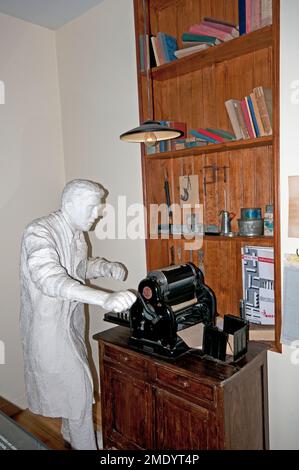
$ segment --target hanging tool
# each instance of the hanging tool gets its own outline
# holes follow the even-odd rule
[[[168,177],[167,169],[165,167],[164,172],[164,188],[166,200],[166,203],[168,208],[169,216],[172,216],[171,204],[170,193]]]

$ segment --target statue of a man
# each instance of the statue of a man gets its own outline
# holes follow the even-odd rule
[[[110,262],[102,258],[87,258],[87,246],[82,232],[90,230],[100,213],[104,191],[98,184],[84,180],[74,180],[67,184],[62,195],[61,209],[35,221],[28,225],[23,235],[21,253],[21,330],[24,354],[26,391],[30,410],[34,413],[50,417],[62,417],[62,435],[76,449],[96,449],[96,445],[92,418],[93,384],[88,362],[85,341],[84,303],[97,305],[107,310],[119,312],[129,309],[136,299],[135,295],[129,291],[109,293],[86,286],[84,280],[102,277],[124,280],[126,276],[126,269],[122,264]]]

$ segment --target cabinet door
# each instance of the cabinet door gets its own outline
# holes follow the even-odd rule
[[[215,439],[215,435],[208,410],[160,389],[156,389],[155,393],[156,413],[156,418],[155,435],[156,441],[155,446],[157,450],[204,450],[214,448],[212,441]]]
[[[152,393],[150,385],[141,380],[137,379],[131,375],[113,367],[107,366],[104,362],[104,390],[102,390],[103,399],[102,406],[104,441],[104,447],[114,447],[120,449],[148,449],[152,448],[152,433],[151,429],[152,417]]]

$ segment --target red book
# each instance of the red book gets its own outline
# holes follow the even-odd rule
[[[241,105],[245,121],[247,129],[249,133],[250,138],[254,140],[255,136],[252,126],[250,117],[248,111],[247,104],[245,99],[244,98],[241,102]]]
[[[225,142],[226,140],[220,136],[213,133],[202,128],[199,128],[198,131],[199,132],[202,134],[212,138],[220,143]]]

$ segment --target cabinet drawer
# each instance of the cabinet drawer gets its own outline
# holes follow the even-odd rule
[[[157,373],[157,377],[158,381],[166,385],[169,385],[183,391],[188,394],[199,399],[211,401],[215,400],[214,399],[214,387],[200,383],[190,379],[187,377],[165,368],[158,368]]]
[[[141,373],[144,373],[147,367],[146,361],[141,357],[135,354],[130,352],[124,351],[105,345],[104,353],[105,357],[110,359],[113,361],[135,370]]]

